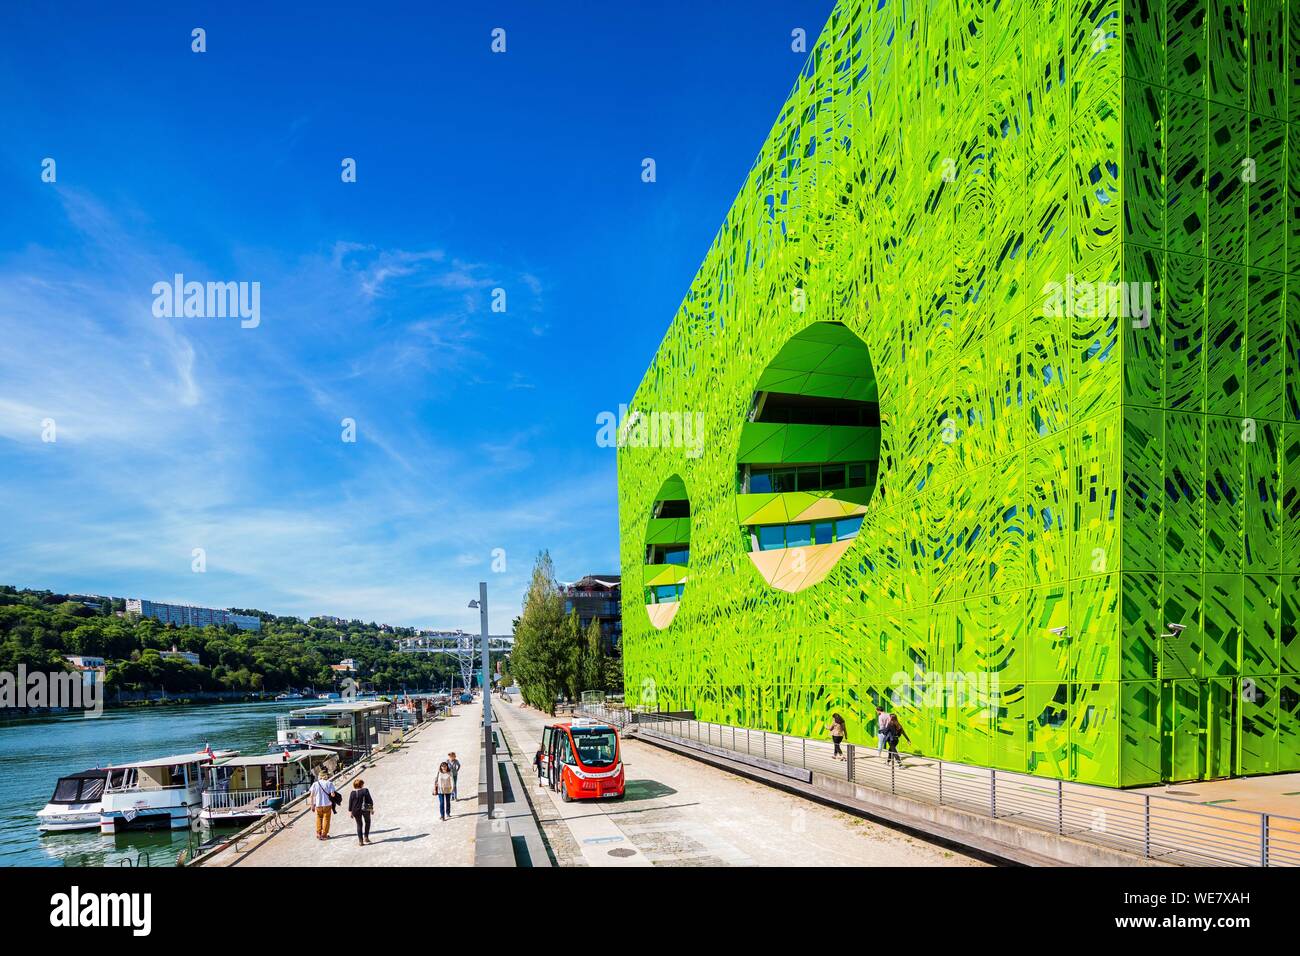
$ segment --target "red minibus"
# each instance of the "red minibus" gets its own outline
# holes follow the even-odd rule
[[[589,720],[579,720],[552,724],[544,727],[538,773],[553,789],[558,790],[565,802],[577,799],[624,798],[625,780],[619,737],[614,726]]]

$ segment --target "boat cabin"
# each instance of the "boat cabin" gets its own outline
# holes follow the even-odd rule
[[[390,733],[394,725],[399,725],[394,704],[390,701],[377,700],[373,701],[340,701],[319,706],[295,709],[277,718],[277,746],[292,747],[308,746],[335,749],[352,754],[368,752],[386,742],[385,735]]]
[[[256,818],[305,794],[321,768],[333,773],[339,762],[339,755],[335,751],[316,749],[298,749],[258,755],[242,755],[222,759],[205,768],[207,781],[203,796],[202,818],[206,823],[237,822]]]

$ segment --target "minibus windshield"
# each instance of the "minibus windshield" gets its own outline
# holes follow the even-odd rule
[[[608,728],[588,729],[570,728],[579,760],[583,765],[591,767],[606,767],[615,763],[616,749],[616,737],[614,731]]]

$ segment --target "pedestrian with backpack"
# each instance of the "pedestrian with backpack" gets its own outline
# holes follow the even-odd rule
[[[328,841],[332,817],[336,803],[341,802],[341,797],[337,794],[335,786],[327,778],[327,772],[322,768],[318,773],[318,778],[312,785],[309,791],[309,798],[316,815],[316,839]]]
[[[910,740],[897,715],[891,715],[888,733],[889,754],[886,761],[902,766],[902,761],[897,749],[899,740],[901,738]]]

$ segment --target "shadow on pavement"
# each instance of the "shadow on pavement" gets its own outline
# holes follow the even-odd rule
[[[391,837],[380,840],[375,840],[372,842],[376,845],[393,842],[408,842],[426,837],[430,834],[426,833],[421,833],[403,837]]]
[[[673,788],[654,780],[628,780],[625,785],[625,791],[624,802],[655,799],[674,795],[678,792]]]

